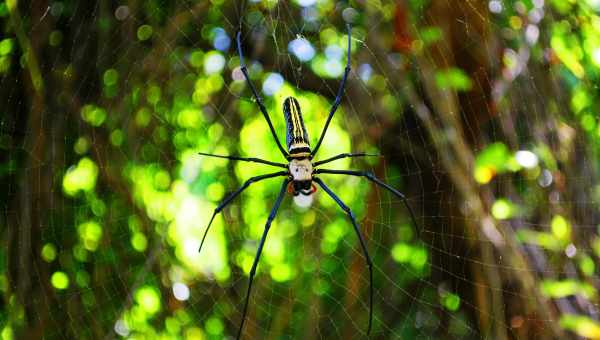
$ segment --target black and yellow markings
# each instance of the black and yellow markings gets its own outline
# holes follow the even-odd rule
[[[288,131],[287,142],[289,149],[308,148],[308,138],[304,124],[300,107],[298,101],[292,97],[288,97],[284,103],[284,112],[286,116],[286,120]]]
[[[305,142],[304,129],[301,114],[300,108],[297,100],[293,99],[289,101],[290,113],[290,117],[292,121],[293,126],[293,130],[292,135],[293,133],[294,142],[299,143]]]

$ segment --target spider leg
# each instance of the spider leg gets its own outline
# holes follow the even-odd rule
[[[240,64],[241,70],[255,98],[260,110],[267,122],[277,145],[284,157],[288,158],[288,153],[283,147],[280,142],[278,137],[264,105],[261,98],[253,84],[250,79],[248,73],[246,66],[244,62],[243,56],[240,39],[241,31],[238,31],[236,39],[237,43],[237,48],[240,60]]]
[[[366,171],[339,170],[325,169],[318,169],[314,171],[314,174],[337,174],[364,177],[370,181],[384,188],[402,200],[409,213],[411,220],[418,232],[420,232],[419,224],[417,223],[415,215],[406,198],[405,195],[376,177],[370,172]]]
[[[369,299],[369,320],[368,324],[367,335],[369,335],[371,330],[372,321],[373,313],[373,275],[372,262],[367,248],[366,243],[362,235],[359,227],[357,223],[354,215],[350,208],[344,204],[338,196],[327,186],[320,179],[315,177],[313,180],[322,187],[327,194],[334,200],[349,217],[357,235],[359,239],[364,256],[368,266],[370,280]]]
[[[236,197],[251,184],[265,179],[281,176],[285,176],[289,173],[286,171],[279,172],[257,176],[251,178],[246,181],[241,187],[231,194],[224,199],[215,209],[208,225],[205,231],[199,247],[199,252],[201,252],[204,242],[214,219],[217,214],[221,211]]]
[[[249,274],[249,282],[244,305],[242,317],[237,336],[236,338],[239,340],[241,336],[244,323],[247,312],[248,303],[253,281],[258,263],[261,255],[264,244],[272,222],[276,215],[279,207],[285,195],[287,187],[290,181],[288,178],[283,183],[280,190],[279,194],[271,211],[268,217],[263,234],[260,241],[254,261]]]
[[[351,28],[350,24],[347,24],[348,39],[347,58],[347,62],[344,73],[333,105],[332,106],[327,119],[324,127],[319,139],[314,149],[310,155],[315,156],[323,140],[326,133],[331,120],[333,116],[341,102],[342,97],[344,93],[345,84],[349,73],[351,69],[350,61],[351,49]]]
[[[358,153],[344,153],[313,163],[313,166],[317,166],[331,162],[339,159],[357,157],[376,157],[380,155],[376,154],[368,154],[364,152],[360,152]]]
[[[258,158],[248,158],[236,156],[233,156],[219,155],[200,152],[197,154],[204,156],[233,160],[258,163],[265,164],[278,167],[287,168],[287,165],[286,165],[282,163],[273,162],[266,160],[265,160]]]

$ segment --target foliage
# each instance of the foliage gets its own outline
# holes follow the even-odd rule
[[[375,262],[375,334],[383,338],[441,337],[474,338],[599,337],[597,261],[600,256],[598,221],[600,138],[598,87],[600,72],[600,8],[597,1],[470,1],[453,6],[431,1],[251,1],[101,2],[51,1],[45,9],[35,2],[8,0],[0,2],[0,104],[0,180],[3,196],[0,259],[0,333],[3,338],[96,338],[100,337],[214,339],[235,335],[248,277],[265,221],[281,184],[276,178],[252,185],[215,219],[202,253],[197,250],[210,217],[223,198],[253,176],[273,171],[264,165],[201,157],[198,152],[255,157],[284,162],[243,78],[235,48],[235,34],[239,27],[251,79],[259,90],[281,141],[285,126],[281,111],[285,97],[298,98],[313,146],[318,139],[344,68],[348,23],[352,23],[352,72],[344,99],[328,131],[319,158],[355,150],[386,156],[335,162],[336,169],[368,169],[407,195],[421,226],[412,225],[400,202],[358,178],[323,176],[360,220]],[[368,275],[352,225],[333,200],[320,193],[310,209],[296,207],[288,197],[273,224],[259,267],[246,331],[248,338],[360,338],[368,316]]]

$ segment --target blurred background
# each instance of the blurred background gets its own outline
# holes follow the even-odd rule
[[[284,163],[243,77],[235,47],[235,34],[241,26],[241,40],[250,76],[265,102],[280,139],[284,141],[283,99],[292,95],[299,99],[313,147],[320,133],[344,71],[347,38],[346,23],[352,23],[352,68],[342,102],[317,157],[321,159],[343,152],[364,151],[382,156],[337,161],[326,168],[369,170],[406,195],[419,223],[413,224],[401,201],[360,178],[326,175],[320,177],[355,211],[374,261],[374,323],[371,339],[511,339],[600,338],[598,259],[600,255],[599,219],[600,129],[598,123],[600,71],[600,0],[476,0],[454,1],[412,0],[255,0],[37,1],[1,0],[0,5],[0,241],[0,336],[4,339],[94,339],[105,338],[218,339],[234,337],[239,323],[250,270],[268,214],[282,182],[277,178],[254,184],[217,216],[201,254],[197,248],[213,211],[221,200],[251,177],[275,171],[272,167],[198,156],[202,152],[258,157]],[[368,272],[355,234],[344,212],[321,190],[311,208],[299,208],[287,195],[271,228],[254,284],[244,335],[248,339],[364,339],[368,318]]]

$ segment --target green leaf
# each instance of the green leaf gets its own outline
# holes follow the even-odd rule
[[[593,298],[596,294],[594,287],[588,284],[574,280],[544,280],[541,284],[540,288],[543,294],[549,297],[556,298],[561,298],[569,296],[578,294],[583,296],[587,298]]]
[[[496,174],[500,174],[510,170],[518,170],[519,166],[514,159],[513,154],[511,153],[506,145],[500,142],[496,142],[487,146],[476,156],[475,163],[474,177],[476,181],[482,184],[488,183]]]
[[[554,251],[562,251],[565,245],[552,234],[545,232],[538,232],[530,230],[525,229],[517,230],[516,237],[519,242],[537,245],[543,248]]]
[[[501,198],[501,199],[496,200],[492,206],[491,212],[494,217],[499,220],[508,219],[514,216],[516,211],[516,207],[513,203],[506,199]]]
[[[420,29],[420,37],[423,41],[424,45],[426,46],[439,40],[442,38],[443,34],[442,30],[438,27],[434,26],[430,26],[432,27],[425,27]]]
[[[561,215],[557,215],[552,218],[551,227],[552,231],[556,238],[564,242],[566,242],[570,240],[571,231],[571,227],[568,221]]]
[[[572,331],[580,336],[595,339],[600,338],[600,324],[597,322],[587,317],[573,314],[567,314],[560,317],[560,325],[565,329]]]
[[[160,292],[153,286],[146,285],[142,287],[137,290],[134,296],[136,303],[142,307],[144,311],[151,315],[156,314],[161,308]]]
[[[449,69],[438,71],[435,76],[438,87],[445,89],[450,89],[458,91],[469,91],[472,87],[472,82],[468,75],[465,72],[458,68],[449,68]]]

